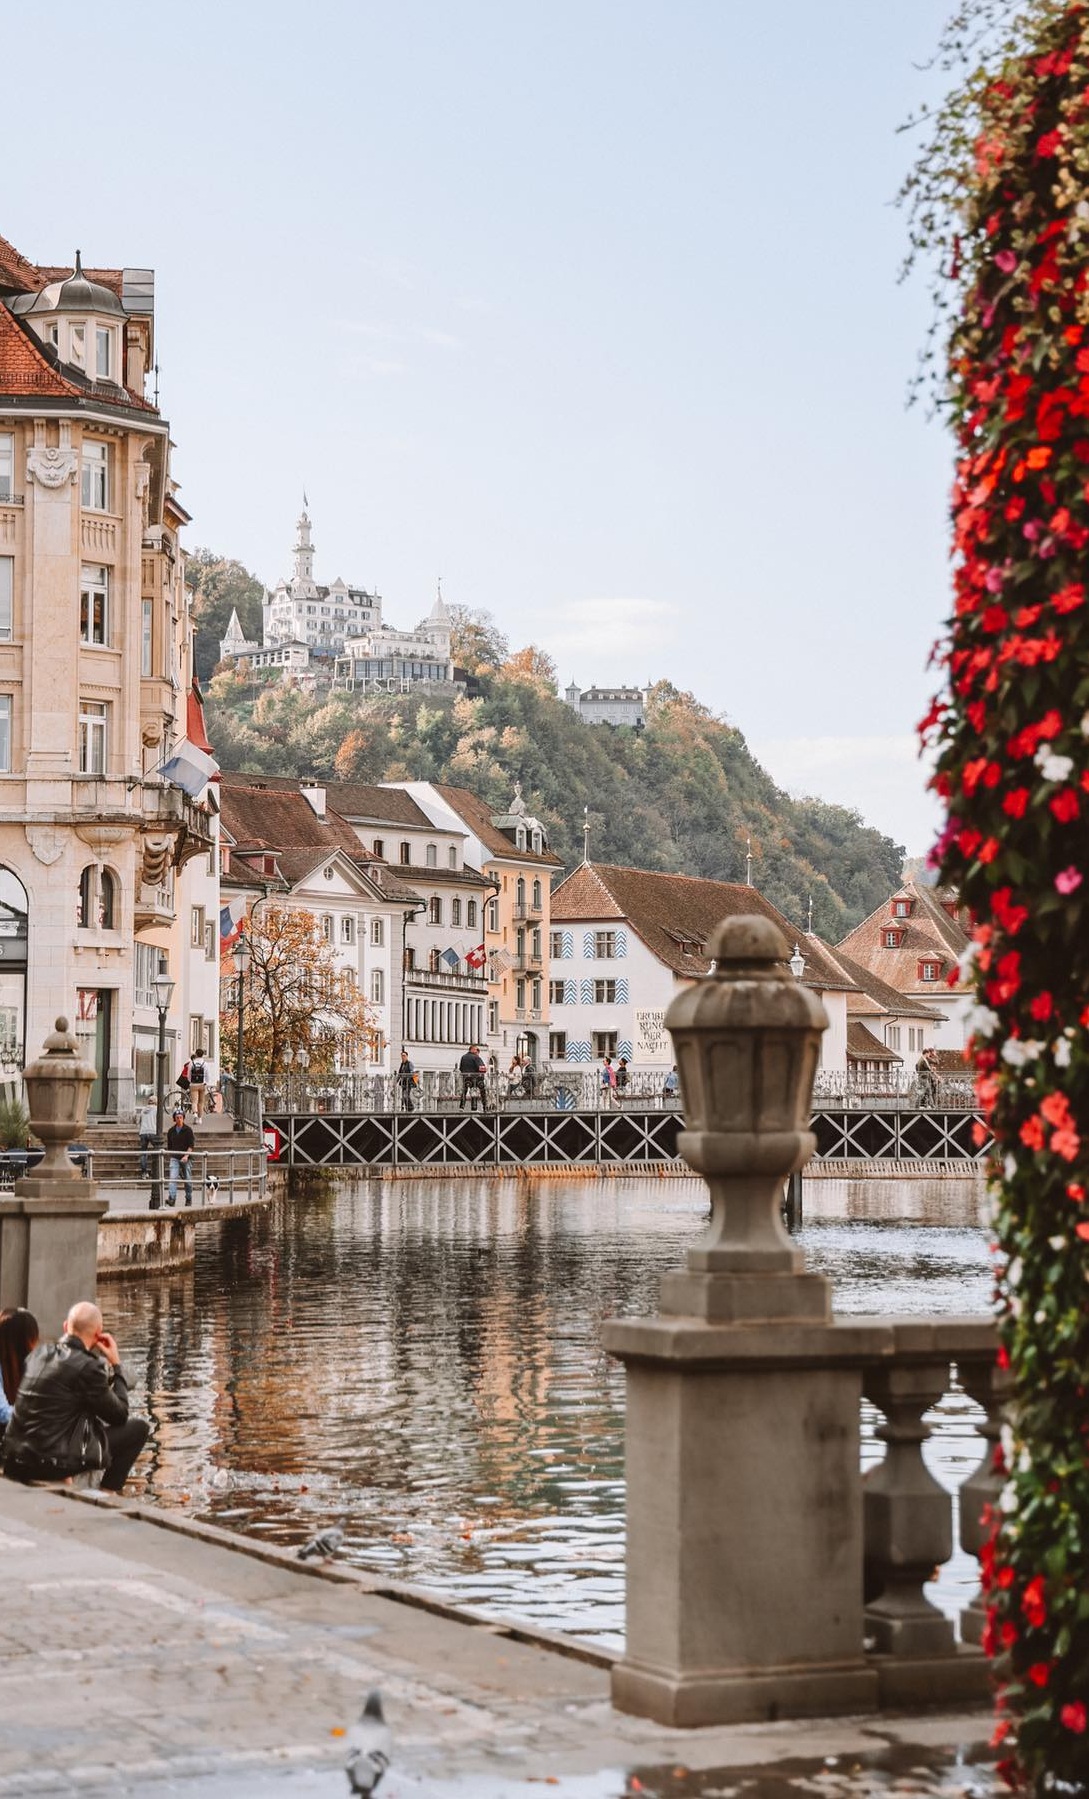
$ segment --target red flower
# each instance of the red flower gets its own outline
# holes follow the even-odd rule
[[[1043,1126],[1038,1117],[1033,1116],[1022,1124],[1019,1134],[1021,1140],[1028,1148],[1038,1151],[1043,1149],[1045,1141],[1045,1134]]]
[[[1005,795],[1002,802],[1002,808],[1010,816],[1014,818],[1022,818],[1025,814],[1030,796],[1030,789],[1023,787],[1013,789]]]
[[[1030,1628],[1038,1629],[1043,1627],[1047,1619],[1047,1611],[1044,1595],[1044,1582],[1042,1576],[1036,1575],[1027,1585],[1022,1596],[1021,1609]]]
[[[1068,1730],[1076,1734],[1084,1734],[1089,1724],[1089,1715],[1085,1704],[1080,1701],[1075,1701],[1064,1706],[1060,1712],[1060,1722]]]
[[[1049,992],[1045,990],[1034,996],[1029,1005],[1030,1014],[1034,1020],[1041,1022],[1046,1021],[1051,1015],[1054,1008],[1052,996]]]
[[[1049,808],[1060,823],[1069,823],[1079,816],[1080,804],[1076,790],[1070,786],[1059,791],[1049,802]]]
[[[1069,1100],[1064,1093],[1055,1092],[1046,1096],[1040,1107],[1041,1116],[1049,1123],[1058,1127],[1067,1125],[1071,1120],[1071,1109]]]
[[[1053,1153],[1070,1162],[1076,1161],[1080,1153],[1081,1140],[1076,1130],[1071,1126],[1064,1126],[1053,1133],[1050,1146]]]
[[[1027,1671],[1027,1679],[1033,1684],[1042,1688],[1047,1685],[1050,1677],[1050,1664],[1046,1662],[1038,1662],[1031,1665]]]
[[[1055,610],[1061,614],[1065,614],[1073,611],[1085,603],[1085,586],[1080,583],[1071,583],[1056,592],[1052,597],[1052,603]]]

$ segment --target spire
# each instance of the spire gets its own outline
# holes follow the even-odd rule
[[[590,826],[588,806],[584,806],[584,818],[583,833],[584,845],[583,866],[589,866],[590,860]]]
[[[77,248],[75,255],[75,262],[73,278],[83,278],[83,273],[80,250]]]
[[[297,522],[297,537],[294,552],[294,585],[307,588],[313,586],[313,567],[314,547],[311,541],[311,523],[306,504],[306,496],[304,491],[304,506]]]
[[[747,837],[746,870],[746,885],[752,887],[752,864],[751,837]]]

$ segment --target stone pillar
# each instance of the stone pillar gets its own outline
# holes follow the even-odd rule
[[[881,1354],[881,1327],[832,1325],[829,1282],[804,1270],[804,1258],[781,1226],[783,1182],[813,1154],[809,1106],[826,1016],[818,998],[787,970],[788,946],[771,921],[752,917],[725,921],[711,943],[716,970],[675,998],[665,1020],[674,1040],[687,1126],[680,1138],[681,1154],[708,1181],[713,1211],[708,1236],[688,1254],[686,1270],[664,1277],[658,1317],[612,1320],[605,1326],[605,1346],[625,1363],[627,1375],[627,1644],[611,1677],[617,1707],[679,1726],[874,1709],[878,1682],[863,1657],[862,1530],[859,1436],[862,1360]]]
[[[69,1160],[66,1147],[83,1136],[94,1070],[79,1059],[78,1046],[65,1018],[57,1018],[55,1031],[46,1040],[41,1057],[24,1071],[32,1132],[45,1146],[45,1157],[32,1174],[17,1181],[12,1195],[0,1198],[0,1307],[25,1305],[37,1318],[43,1337],[58,1335],[68,1310],[77,1300],[94,1298],[96,1287],[98,1223],[108,1205]]]

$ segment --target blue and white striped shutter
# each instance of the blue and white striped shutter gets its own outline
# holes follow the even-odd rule
[[[578,1003],[578,982],[572,979],[569,979],[564,981],[564,999],[563,1003],[567,1005],[574,1005]]]
[[[573,1041],[569,1040],[567,1046],[567,1061],[577,1063],[588,1063],[591,1059],[590,1045],[589,1041]]]
[[[625,978],[619,978],[616,983],[616,1003],[626,1006],[629,1002],[629,983]]]
[[[594,984],[592,979],[584,978],[580,982],[581,990],[581,1003],[586,1004],[592,1004],[594,1000]]]
[[[627,955],[627,936],[625,931],[621,930],[616,932],[615,943],[615,957],[618,959],[624,959]]]
[[[594,933],[590,931],[586,931],[583,936],[583,957],[586,959],[592,959],[595,953],[594,938]]]
[[[573,934],[571,930],[567,929],[562,932],[562,954],[565,959],[573,957]]]
[[[617,1052],[618,1058],[622,1056],[631,1061],[632,1057],[632,1046],[630,1041],[624,1040],[618,1040]]]

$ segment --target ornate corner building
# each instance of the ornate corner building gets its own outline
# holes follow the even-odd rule
[[[158,768],[186,737],[203,735],[192,717],[190,631],[179,531],[188,520],[171,477],[169,426],[144,391],[154,359],[153,275],[141,269],[56,268],[33,265],[0,237],[0,1082],[14,1080],[61,1012],[72,1019],[97,1072],[91,1111],[129,1118],[138,1089],[149,1088],[156,1021],[150,983],[163,955],[178,978],[177,1017],[216,1009],[190,990],[191,893],[201,886],[202,913],[216,923],[215,811],[160,779]],[[189,1052],[186,1028],[176,1024],[174,1049]],[[217,967],[202,938],[199,959]]]

